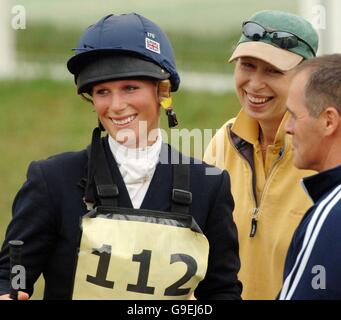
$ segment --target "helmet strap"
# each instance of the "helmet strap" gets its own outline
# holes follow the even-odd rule
[[[166,108],[166,114],[168,118],[168,124],[169,128],[170,128],[174,127],[178,125],[178,121],[175,113],[172,108],[168,108],[167,110]]]
[[[98,120],[98,126],[101,132],[104,132],[105,130],[105,129],[99,119]]]

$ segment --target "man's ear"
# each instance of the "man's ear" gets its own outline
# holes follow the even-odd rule
[[[327,136],[332,135],[335,131],[339,129],[341,125],[341,116],[337,109],[335,107],[331,106],[326,108],[323,112],[324,129],[326,137]]]

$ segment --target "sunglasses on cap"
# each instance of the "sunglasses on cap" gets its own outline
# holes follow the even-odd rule
[[[242,31],[244,35],[249,39],[253,41],[258,41],[264,38],[267,33],[270,38],[272,43],[283,49],[287,49],[294,48],[298,46],[298,41],[302,42],[309,47],[314,56],[316,56],[315,52],[311,46],[307,42],[295,35],[291,33],[283,31],[273,30],[267,29],[259,24],[255,22],[251,21],[245,21],[242,25]]]

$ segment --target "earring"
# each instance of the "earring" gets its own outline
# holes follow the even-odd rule
[[[172,98],[170,97],[166,98],[163,98],[160,102],[161,106],[165,109],[167,117],[168,117],[168,124],[169,128],[176,127],[174,126],[178,125],[178,121],[175,112],[173,111]]]

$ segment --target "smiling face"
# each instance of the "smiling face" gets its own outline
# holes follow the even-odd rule
[[[125,143],[127,147],[142,147],[153,144],[155,140],[151,141],[146,139],[153,129],[157,129],[159,125],[160,107],[157,92],[157,82],[152,80],[140,79],[127,79],[125,80],[120,80],[104,82],[93,86],[92,96],[94,107],[102,124],[108,133],[116,140],[121,143]]]
[[[289,87],[292,76],[292,70],[283,72],[271,65],[259,59],[248,57],[242,57],[237,60],[234,74],[236,91],[240,102],[244,108],[245,112],[251,117],[255,119],[259,122],[270,123],[279,125],[283,117],[286,110],[286,101]]]

